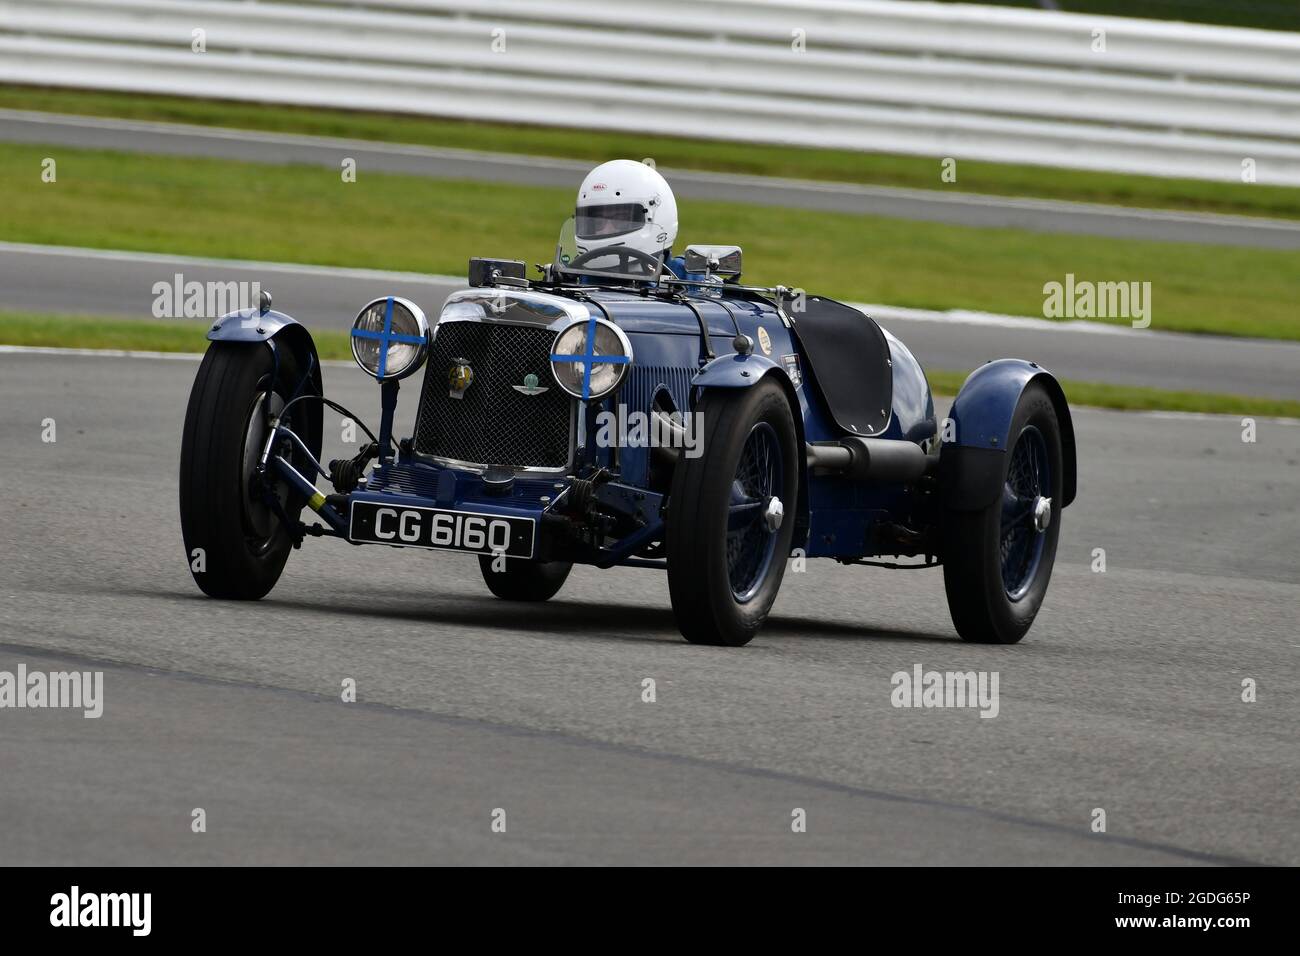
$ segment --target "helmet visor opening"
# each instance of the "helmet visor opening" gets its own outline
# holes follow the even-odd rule
[[[575,225],[576,234],[579,239],[596,239],[607,238],[637,231],[645,224],[646,216],[645,207],[636,203],[590,206],[580,206],[576,208]]]

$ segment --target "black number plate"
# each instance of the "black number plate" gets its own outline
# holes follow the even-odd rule
[[[351,541],[482,554],[504,553],[506,557],[530,559],[534,555],[536,519],[418,507],[410,507],[359,501],[352,504],[349,537]]]

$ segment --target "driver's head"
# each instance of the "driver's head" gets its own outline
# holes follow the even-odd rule
[[[614,160],[598,166],[587,175],[578,192],[575,214],[575,231],[579,251],[584,252],[619,245],[631,247],[650,255],[657,255],[672,246],[678,231],[677,207],[672,191],[664,177],[649,165],[629,160]]]

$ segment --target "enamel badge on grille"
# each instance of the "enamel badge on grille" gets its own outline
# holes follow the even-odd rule
[[[539,386],[539,378],[536,374],[530,373],[525,376],[523,385],[516,385],[512,386],[514,390],[523,394],[530,396],[537,395],[548,391],[548,387],[543,386]]]
[[[449,397],[458,399],[462,398],[474,379],[473,370],[465,359],[456,359],[449,373]]]

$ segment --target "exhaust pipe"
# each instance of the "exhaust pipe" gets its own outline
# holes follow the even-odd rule
[[[657,463],[669,468],[675,467],[680,460],[682,449],[686,447],[686,431],[683,425],[675,421],[656,407],[650,411],[660,435],[670,435],[670,445],[666,447],[660,443],[654,444],[651,449],[652,459]]]
[[[904,482],[919,479],[937,465],[937,457],[927,456],[920,446],[910,441],[859,437],[855,436],[835,442],[810,443],[806,446],[808,466],[825,474],[840,475],[862,481]]]

